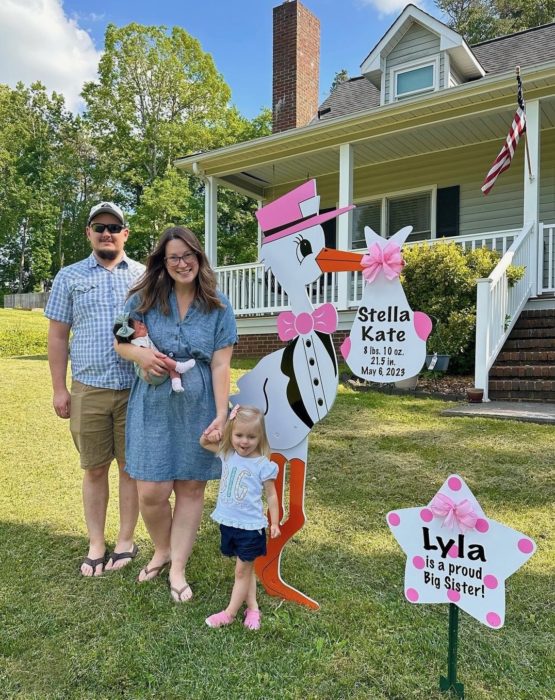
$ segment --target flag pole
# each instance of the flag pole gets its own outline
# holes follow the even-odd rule
[[[527,162],[530,182],[534,182],[534,177],[532,173],[530,158],[529,151],[527,144],[527,131],[528,127],[526,121],[526,128],[524,134],[524,144]],[[520,70],[520,66],[516,66],[516,74],[517,80],[521,84]]]

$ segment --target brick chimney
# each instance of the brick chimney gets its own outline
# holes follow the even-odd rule
[[[287,0],[273,9],[273,133],[279,132],[308,124],[318,112],[319,79],[320,21],[297,0]]]

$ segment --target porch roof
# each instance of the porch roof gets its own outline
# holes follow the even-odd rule
[[[215,150],[178,159],[176,166],[200,175],[216,177],[225,186],[247,193],[256,198],[265,199],[272,188],[305,180],[307,176],[316,177],[337,172],[339,145],[347,143],[354,144],[354,168],[490,141],[498,141],[504,137],[516,106],[516,83],[514,69],[447,89],[343,116]],[[555,128],[555,60],[521,71],[526,100],[550,98],[542,100],[542,128]]]

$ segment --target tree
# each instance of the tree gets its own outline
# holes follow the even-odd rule
[[[0,188],[0,257],[2,264],[1,276],[4,289],[21,292],[38,287],[49,277],[52,260],[52,244],[54,240],[59,215],[56,198],[56,181],[59,170],[60,136],[64,122],[72,117],[64,109],[64,98],[54,93],[49,97],[41,83],[35,83],[28,89],[19,83],[14,91],[3,85],[0,94],[0,156],[2,171],[2,184]]]
[[[555,0],[538,0],[534,2],[527,0],[435,0],[435,4],[448,18],[447,24],[465,37],[466,41],[471,44],[476,43],[543,24],[553,22],[555,18]]]
[[[346,81],[350,79],[348,71],[344,68],[336,72],[331,85],[330,90],[330,95],[335,90],[337,86]]]
[[[230,104],[230,90],[217,70],[210,55],[203,52],[198,41],[181,28],[146,27],[134,23],[121,28],[109,25],[106,32],[105,51],[99,63],[99,81],[86,83],[83,93],[87,106],[86,115],[100,159],[99,167],[104,172],[107,185],[116,191],[115,197],[131,214],[133,234],[129,242],[129,250],[140,258],[148,253],[163,227],[170,223],[187,223],[198,214],[198,204],[193,200],[201,191],[198,186],[189,184],[189,176],[172,173],[174,160],[180,156],[226,145],[269,132],[267,110],[251,122],[242,117]]]

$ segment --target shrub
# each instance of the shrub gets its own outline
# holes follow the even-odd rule
[[[413,309],[423,311],[431,317],[435,325],[427,343],[428,352],[451,355],[449,369],[455,373],[468,373],[473,371],[476,315],[476,284],[478,279],[489,275],[500,259],[500,254],[487,248],[465,251],[454,243],[439,243],[434,245],[420,244],[404,249],[403,253],[406,263],[402,277],[408,301]],[[513,284],[524,275],[524,268],[512,266],[508,270],[509,284]]]

